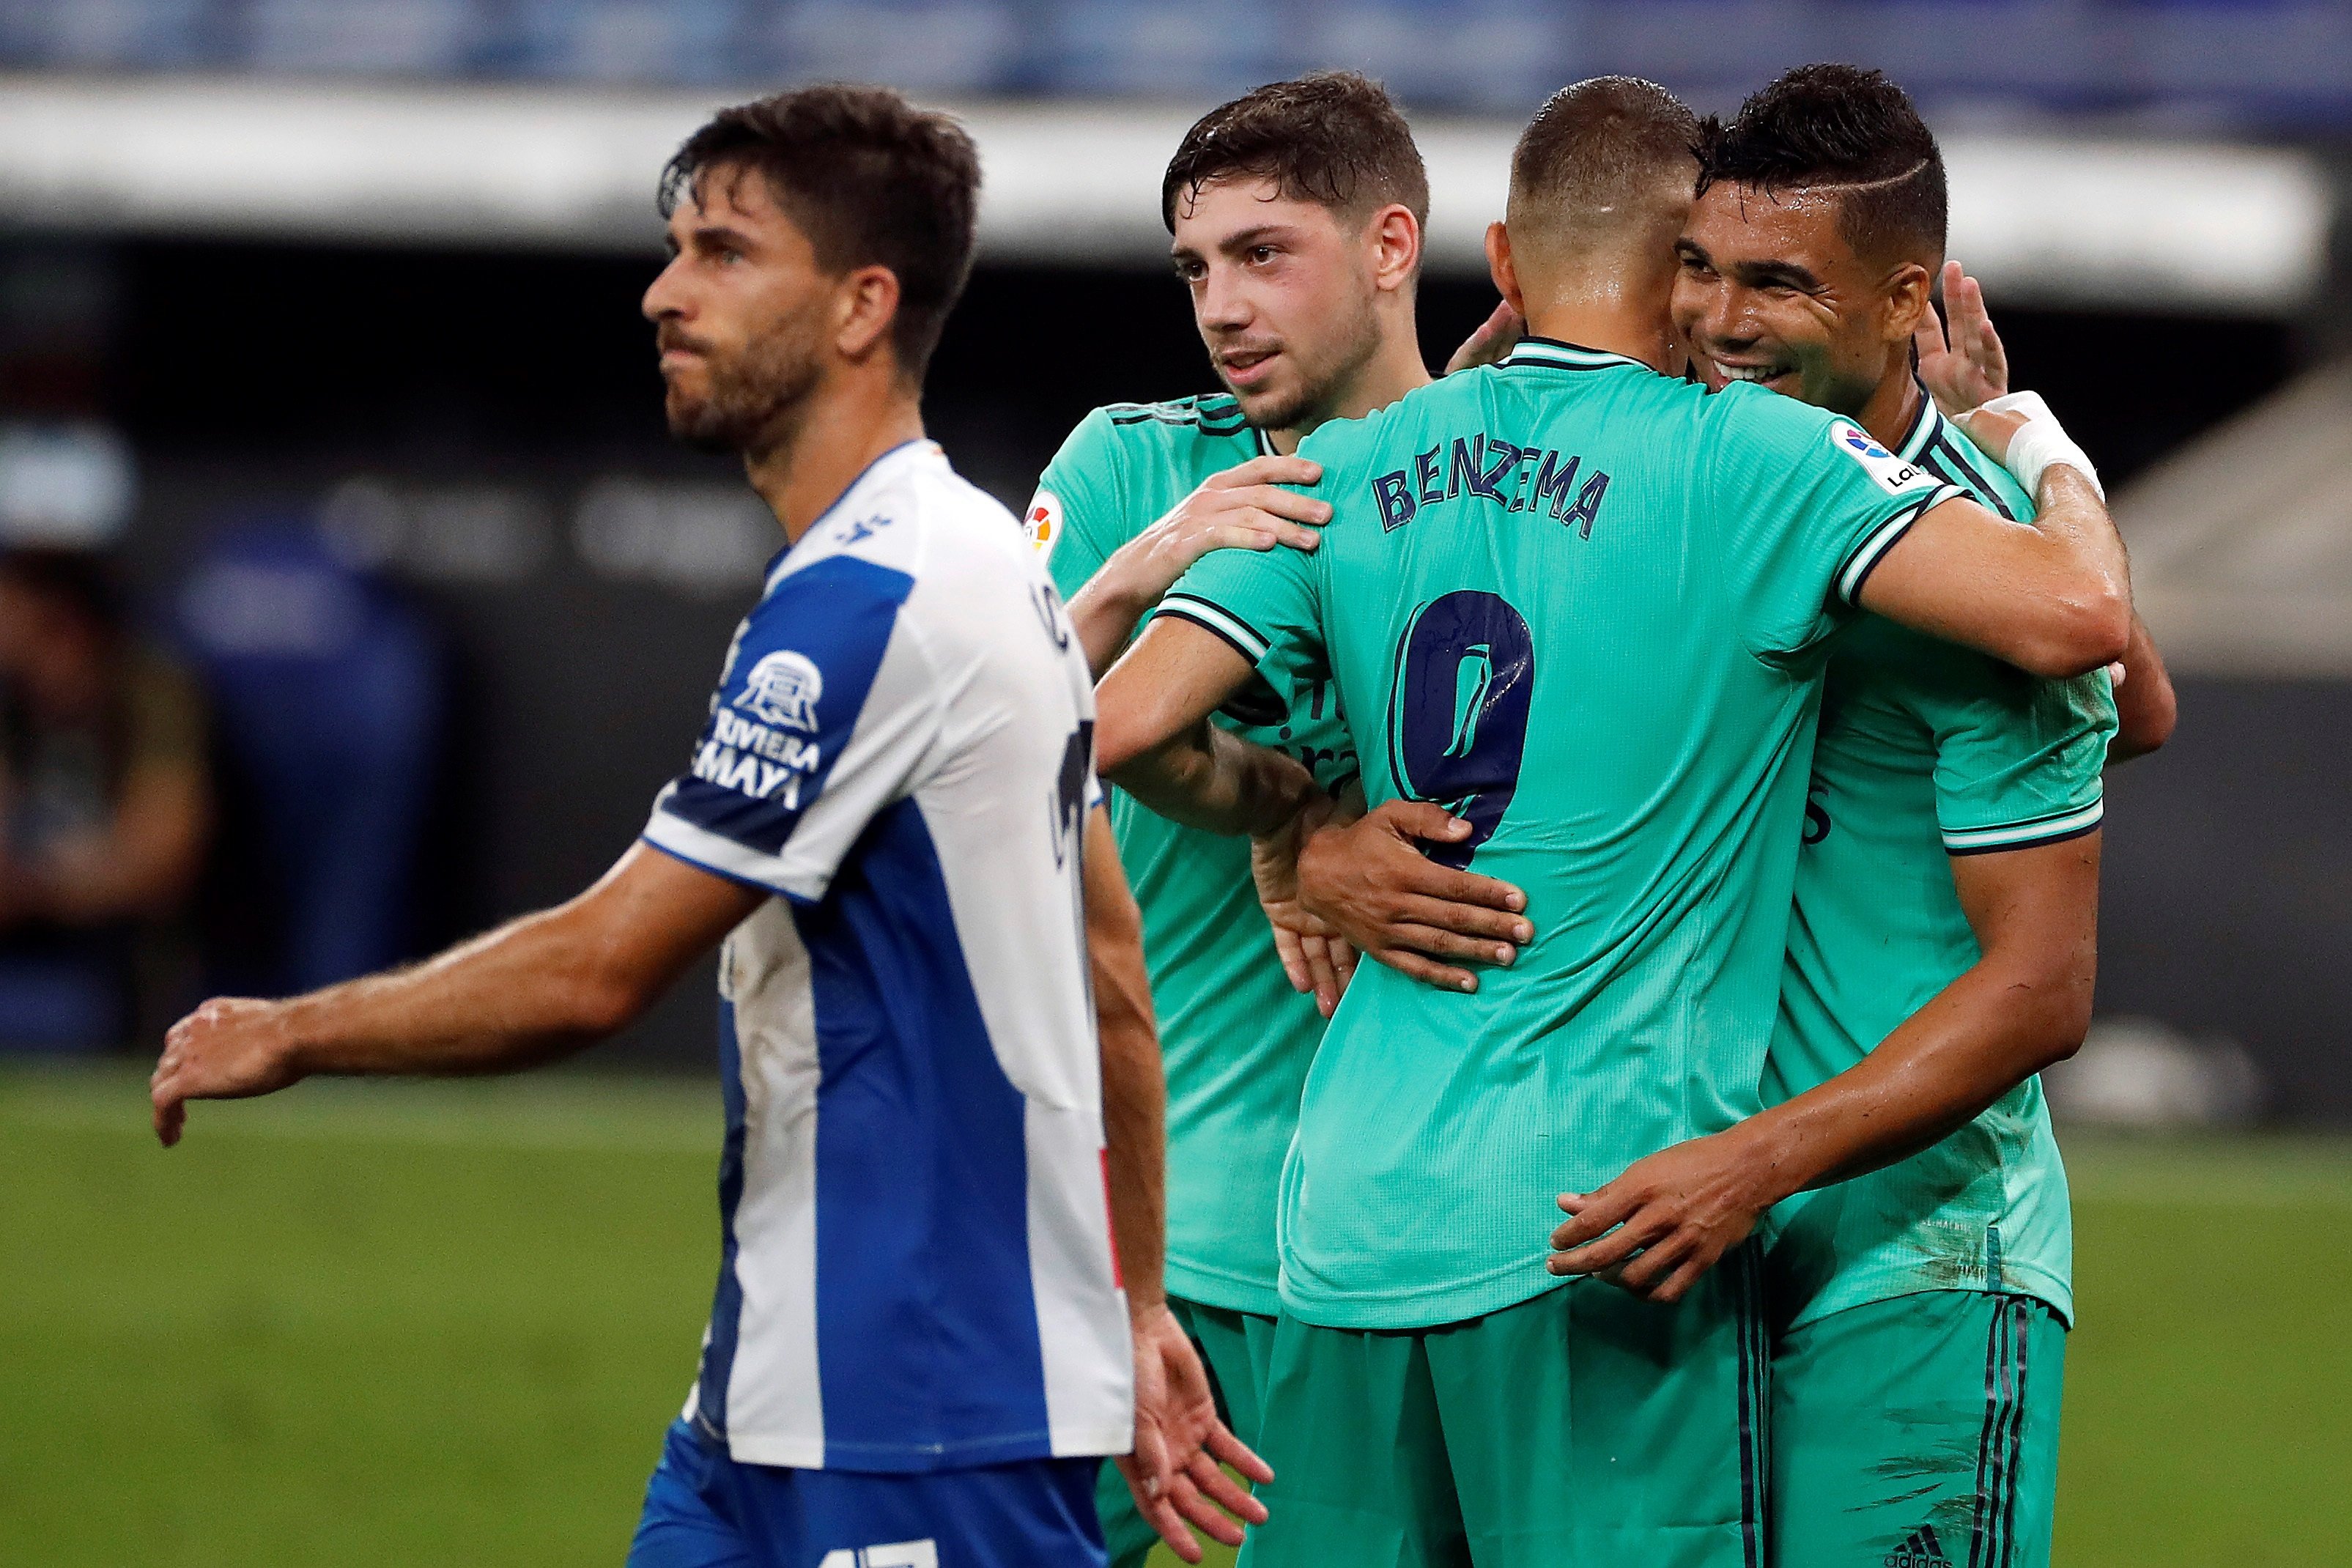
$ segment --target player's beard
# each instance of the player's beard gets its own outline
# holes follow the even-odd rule
[[[699,398],[684,397],[673,383],[665,402],[670,434],[699,450],[756,456],[788,445],[802,406],[819,377],[818,329],[812,311],[807,318],[783,317],[730,358],[704,353],[709,390]]]
[[[1290,343],[1285,347],[1299,374],[1288,391],[1249,395],[1234,393],[1250,425],[1261,430],[1291,430],[1323,422],[1344,399],[1360,374],[1378,353],[1381,346],[1381,326],[1367,293],[1361,310],[1352,314],[1344,339],[1333,342],[1328,350],[1313,364]]]

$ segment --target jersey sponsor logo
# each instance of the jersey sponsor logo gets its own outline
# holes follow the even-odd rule
[[[1050,489],[1039,489],[1024,515],[1022,524],[1024,536],[1042,557],[1048,558],[1063,529],[1063,508],[1058,499]]]
[[[935,1539],[927,1539],[856,1549],[843,1548],[831,1551],[820,1561],[819,1568],[939,1568],[939,1556]]]
[[[744,691],[735,700],[735,705],[749,710],[769,723],[814,732],[818,727],[814,709],[823,691],[823,676],[814,660],[789,648],[766,655],[754,665],[746,678]]]
[[[1879,487],[1892,495],[1936,482],[1934,476],[1916,465],[1896,457],[1859,427],[1846,421],[1837,421],[1831,426],[1831,444],[1854,460]]]
[[[1415,456],[1412,468],[1382,473],[1372,479],[1373,498],[1387,532],[1410,524],[1423,509],[1467,495],[1501,506],[1507,511],[1543,512],[1588,539],[1612,479],[1597,468],[1580,476],[1580,456],[1520,445],[1484,432],[1454,437]]]
[[[757,799],[779,799],[787,809],[799,809],[802,784],[816,771],[822,753],[818,743],[749,721],[724,708],[714,712],[709,730],[695,754],[690,770],[693,776],[721,788],[730,789]]]

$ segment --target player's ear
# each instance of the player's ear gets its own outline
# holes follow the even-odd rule
[[[1882,323],[1882,337],[1888,342],[1907,342],[1933,312],[1932,292],[1935,280],[1935,271],[1915,261],[1905,261],[1889,276],[1883,297],[1885,319]]]
[[[1367,223],[1367,237],[1372,251],[1373,282],[1378,289],[1391,290],[1410,286],[1419,268],[1423,244],[1422,227],[1411,210],[1401,204],[1391,204],[1376,211]]]
[[[1514,311],[1524,319],[1528,313],[1512,254],[1507,228],[1503,221],[1491,222],[1486,232],[1485,246],[1492,279],[1499,294]]]
[[[835,292],[835,348],[845,359],[863,360],[883,343],[895,319],[900,298],[899,281],[889,268],[877,265],[856,268],[844,276]]]

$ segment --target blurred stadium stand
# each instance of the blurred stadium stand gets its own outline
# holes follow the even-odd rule
[[[1723,107],[1775,70],[1815,58],[1869,59],[1896,75],[1937,112],[2027,109],[2116,113],[2168,127],[2305,128],[2352,124],[2352,10],[2332,0],[11,0],[0,8],[0,62],[26,68],[394,73],[424,77],[677,84],[877,75],[930,93],[1000,96],[1213,98],[1318,65],[1354,64],[1383,77],[1418,106],[1475,112],[1521,113],[1559,80],[1617,70],[1650,75],[1708,107]]]
[[[638,298],[659,250],[653,179],[678,139],[717,103],[819,77],[883,79],[957,107],[981,140],[987,171],[982,265],[934,366],[928,416],[960,466],[1016,505],[1061,437],[1095,403],[1200,392],[1209,380],[1180,291],[1166,280],[1158,175],[1184,125],[1218,98],[1300,68],[1354,65],[1387,79],[1411,108],[1433,177],[1423,343],[1439,361],[1492,304],[1479,248],[1520,120],[1561,80],[1617,69],[1652,77],[1718,110],[1787,65],[1826,57],[1882,65],[1917,93],[1944,135],[1954,178],[1954,253],[1985,279],[2021,383],[2047,392],[2116,480],[2148,614],[2178,667],[2184,720],[2172,748],[2112,781],[2102,1010],[2245,1048],[2284,1114],[2352,1121],[2352,846],[2341,788],[2352,718],[2352,521],[2342,500],[2351,412],[2352,303],[2342,232],[2352,151],[2352,5],[2307,0],[0,0],[0,292],[82,291],[106,318],[82,351],[98,391],[62,423],[0,388],[0,491],[42,451],[138,474],[128,559],[161,613],[240,550],[222,520],[274,513],[323,531],[311,563],[429,625],[438,758],[405,777],[411,949],[571,893],[607,864],[685,752],[718,658],[775,535],[730,466],[668,445]],[[643,1060],[708,1060],[709,996],[691,981],[620,1052]],[[327,661],[308,674],[331,704],[357,681]],[[433,728],[406,708],[382,737]]]

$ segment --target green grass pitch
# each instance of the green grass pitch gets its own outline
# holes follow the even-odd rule
[[[688,1386],[717,1247],[712,1178],[719,1110],[709,1087],[583,1077],[451,1085],[309,1085],[270,1103],[197,1107],[185,1146],[166,1155],[148,1138],[141,1079],[122,1070],[0,1070],[0,1564],[44,1568],[618,1564],[661,1434]],[[2078,1204],[2081,1325],[2071,1346],[2057,1559],[2063,1568],[2238,1568],[2344,1562],[2352,1524],[2352,1140],[2116,1140],[2069,1139]]]

